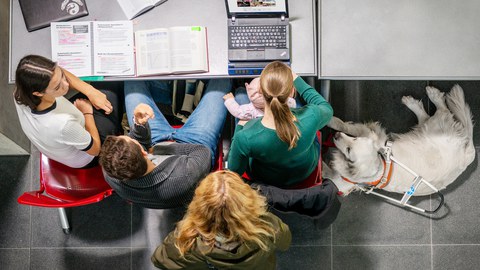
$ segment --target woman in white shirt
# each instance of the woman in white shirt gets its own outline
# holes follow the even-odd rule
[[[101,142],[106,136],[121,133],[121,119],[122,111],[119,107],[118,96],[112,91],[104,90],[100,91],[81,80],[49,59],[36,55],[28,55],[21,59],[16,70],[14,99],[21,126],[25,134],[37,148],[41,152],[49,158],[74,168],[88,167],[97,164],[97,157],[100,151]],[[79,91],[81,96],[72,103],[63,96],[71,89]]]

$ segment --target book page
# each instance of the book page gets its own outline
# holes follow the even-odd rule
[[[195,26],[189,26],[187,27],[175,27],[169,28],[170,32],[171,64],[173,72],[181,73],[188,72],[208,72],[208,63],[207,42],[206,31],[205,27]]]
[[[128,19],[132,19],[147,11],[155,6],[155,0],[117,0],[118,3]]]
[[[169,33],[167,29],[159,28],[158,29],[144,30],[135,32],[136,59],[137,75],[140,76],[142,75],[163,74],[171,72],[170,68],[169,53],[170,49],[169,44]]]
[[[92,49],[91,31],[92,31],[90,22],[51,22],[51,36],[52,60],[58,63],[58,65],[77,76],[93,76]]]
[[[131,21],[94,21],[93,23],[94,43],[93,57],[94,65],[94,75],[111,76],[127,76],[135,74],[134,49],[133,32],[133,25]]]

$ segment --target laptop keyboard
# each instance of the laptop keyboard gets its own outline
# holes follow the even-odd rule
[[[283,48],[287,48],[286,31],[286,25],[278,25],[272,26],[229,26],[230,48],[247,48],[262,47]]]

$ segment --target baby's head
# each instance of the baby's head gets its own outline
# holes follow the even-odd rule
[[[263,110],[265,106],[265,101],[263,96],[260,90],[260,78],[258,77],[254,79],[249,83],[245,83],[245,85],[249,99],[252,103],[255,108]]]

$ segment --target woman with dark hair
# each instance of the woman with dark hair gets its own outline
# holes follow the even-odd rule
[[[20,60],[16,70],[14,98],[17,111],[23,131],[38,150],[49,158],[74,168],[78,168],[92,166],[98,162],[95,157],[99,154],[101,142],[108,135],[118,134],[121,129],[120,123],[122,111],[119,107],[118,97],[114,92],[106,90],[99,91],[92,86],[84,82],[49,59],[36,55],[28,55]],[[81,97],[74,100],[73,104],[63,96],[71,89],[81,92]]]
[[[155,266],[162,269],[275,269],[277,250],[287,250],[291,242],[291,234],[288,226],[277,217],[267,211],[265,198],[247,185],[237,173],[223,170],[209,174],[199,185],[184,217],[177,225],[175,230],[168,235],[161,246],[156,249],[152,257],[152,261]]]

